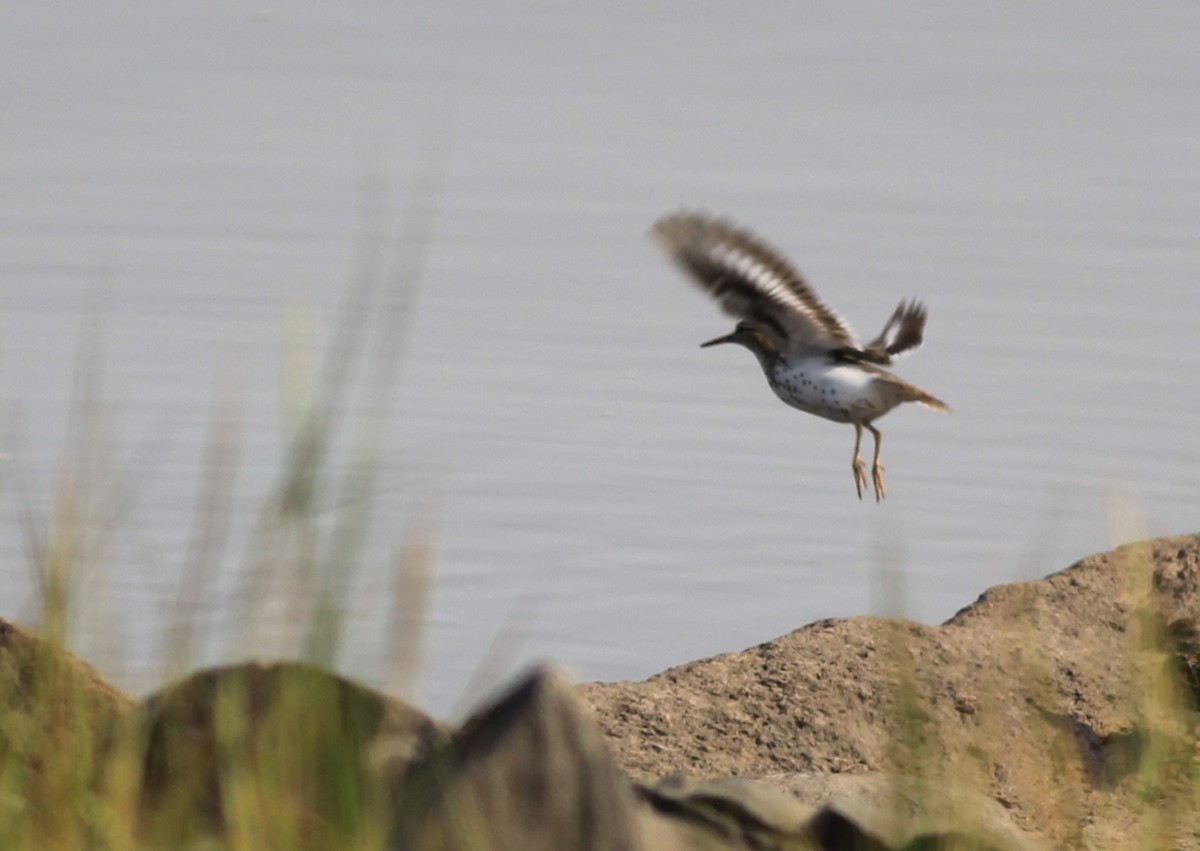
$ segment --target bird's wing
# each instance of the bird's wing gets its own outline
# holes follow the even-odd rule
[[[864,347],[865,359],[885,364],[891,362],[892,356],[901,354],[922,345],[923,331],[928,312],[920,301],[913,300],[901,302],[878,336]]]
[[[847,324],[815,294],[798,271],[779,253],[756,237],[725,220],[694,213],[682,212],[665,216],[655,223],[652,233],[668,254],[703,288],[717,299],[725,312],[740,319],[752,318],[768,322],[786,336],[789,350],[800,351],[815,348],[860,350]]]

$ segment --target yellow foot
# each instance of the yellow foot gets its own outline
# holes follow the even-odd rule
[[[872,468],[872,478],[876,500],[878,502],[884,498],[885,494],[884,478],[883,476],[884,468],[879,463],[875,463]]]
[[[858,498],[861,500],[863,496],[863,490],[866,486],[867,482],[865,465],[861,457],[856,454],[852,460],[852,470],[854,477]]]

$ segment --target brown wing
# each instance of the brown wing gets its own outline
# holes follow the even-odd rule
[[[927,317],[926,309],[920,301],[901,301],[878,336],[864,347],[863,359],[878,363],[886,364],[891,363],[892,357],[920,346],[923,339],[923,330]]]
[[[766,321],[786,334],[789,349],[795,352],[817,348],[860,350],[845,322],[817,296],[794,267],[776,251],[756,237],[724,220],[695,213],[681,212],[664,216],[653,226],[652,233],[670,256],[703,288],[716,298],[727,313],[740,319],[753,318]]]

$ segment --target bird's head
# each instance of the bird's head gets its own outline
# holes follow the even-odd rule
[[[779,356],[781,349],[780,343],[776,339],[776,335],[765,325],[748,320],[742,320],[737,325],[732,333],[704,342],[700,347],[709,347],[721,344],[732,343],[744,346],[761,358],[771,359]]]

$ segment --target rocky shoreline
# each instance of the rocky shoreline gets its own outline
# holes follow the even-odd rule
[[[1200,848],[1200,771],[1196,748],[1197,620],[1200,615],[1200,534],[1142,542],[1090,557],[1039,581],[993,587],[941,626],[872,617],[819,621],[755,647],[675,667],[644,681],[573,685],[553,669],[538,668],[455,730],[389,697],[313,667],[293,663],[250,664],[203,671],[137,702],[107,685],[91,668],[12,623],[0,621],[0,679],[7,778],[15,761],[26,767],[29,810],[54,805],[50,751],[87,764],[83,786],[126,795],[136,841],[171,848],[248,829],[242,789],[275,789],[283,802],[271,819],[301,847],[331,847],[359,834],[362,823],[386,824],[378,843],[391,848],[598,849],[1126,848]]]

